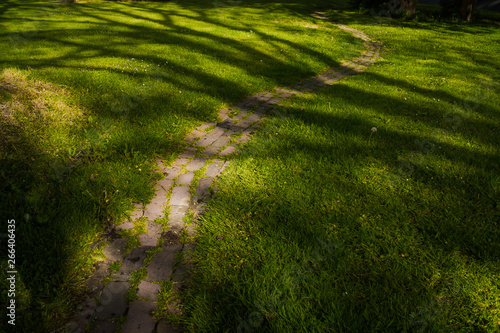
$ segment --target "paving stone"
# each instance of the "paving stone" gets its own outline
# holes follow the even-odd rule
[[[165,216],[164,213],[165,207],[167,203],[167,199],[166,198],[161,200],[159,199],[154,201],[146,207],[146,209],[144,212],[144,217],[145,217],[150,221],[154,221]]]
[[[219,171],[223,165],[225,163],[222,161],[215,161],[215,162],[208,165],[206,170],[205,173],[205,177],[212,177],[210,178],[216,177]]]
[[[207,133],[195,130],[194,130],[186,136],[186,142],[192,143],[196,141],[199,138],[203,137],[203,136]]]
[[[203,198],[208,196],[209,194],[209,189],[213,182],[214,178],[212,177],[204,177],[206,178],[201,178],[198,183],[198,185],[196,191],[196,195]]]
[[[75,320],[80,328],[81,325],[79,324],[87,322],[93,319],[93,315],[97,306],[94,300],[94,298],[88,298],[83,301],[83,302],[79,304],[78,308],[75,312]],[[93,296],[98,298],[98,295]]]
[[[234,122],[232,119],[227,119],[218,124],[218,127],[221,128],[226,129],[226,130],[231,128],[233,126]]]
[[[194,151],[186,151],[179,155],[180,158],[189,158],[189,159],[194,157],[195,153]]]
[[[161,286],[158,284],[153,283],[145,281],[141,281],[140,285],[138,287],[137,295],[138,297],[147,299],[151,301],[156,301],[157,299],[157,293],[161,290]]]
[[[157,245],[158,245],[159,237],[160,236],[151,236],[146,234],[142,234],[138,236],[139,241],[142,247],[143,246],[148,246],[153,247]]]
[[[255,96],[253,96],[248,98],[246,103],[244,104],[251,109],[253,107],[260,104],[260,101],[255,98]]]
[[[255,131],[253,130],[248,129],[244,131],[243,131],[241,136],[240,137],[236,139],[238,143],[241,143],[246,142],[250,140],[250,135]]]
[[[129,219],[130,221],[134,221],[142,217],[144,212],[142,208],[141,210],[137,210],[130,213],[130,217]]]
[[[229,155],[233,153],[237,150],[236,147],[232,146],[228,146],[228,147],[224,149],[224,150],[219,153],[219,156],[225,156]]]
[[[174,326],[169,324],[164,320],[161,320],[158,324],[157,329],[157,333],[180,333],[181,331],[181,330]]]
[[[211,144],[222,135],[224,134],[224,129],[218,126],[204,137],[200,140],[195,143],[195,145],[205,147],[209,146]]]
[[[177,177],[180,173],[182,169],[180,166],[173,166],[165,169],[166,175],[165,179],[168,180],[172,180]]]
[[[188,207],[186,206],[177,206],[173,205],[170,207],[169,224],[168,222],[169,229],[171,229],[175,231],[177,231],[181,230],[184,226],[184,224],[183,219],[186,214]]]
[[[95,333],[114,333],[116,332],[117,324],[116,322],[108,321],[97,321],[96,324],[95,328],[90,332]]]
[[[134,228],[135,226],[133,222],[125,222],[121,224],[116,226],[115,229],[116,230],[129,230]]]
[[[229,119],[229,116],[226,114],[219,114],[219,119],[220,117],[221,121],[225,121],[225,120]]]
[[[152,333],[155,328],[155,320],[152,313],[156,308],[156,303],[148,301],[133,301],[130,306],[129,311],[127,315],[127,319],[123,327],[122,333]]]
[[[186,169],[189,171],[195,171],[201,169],[205,164],[207,159],[206,158],[196,157],[186,166]]]
[[[252,113],[252,114],[248,116],[247,120],[251,123],[259,121],[260,117],[260,115],[256,113]]]
[[[126,242],[127,240],[122,238],[118,238],[110,242],[108,246],[103,247],[103,252],[107,259],[107,260],[112,262],[115,261],[122,260],[123,258],[123,254],[126,249]]]
[[[229,136],[225,135],[223,135],[212,144],[212,146],[216,148],[220,148],[226,146],[229,142],[231,139]]]
[[[189,206],[190,198],[189,187],[185,186],[177,186],[173,188],[170,202],[171,206]]]
[[[109,263],[105,262],[99,262],[95,271],[93,272],[91,277],[85,281],[85,285],[89,290],[93,296],[95,296],[100,292],[103,287],[104,283],[104,281],[109,274]]]
[[[144,261],[147,255],[146,251],[151,249],[153,246],[140,246],[133,249],[125,258],[122,263],[120,272],[112,275],[113,278],[121,276],[129,276],[131,272],[136,270],[140,268],[144,265]]]
[[[144,211],[144,215],[143,216],[148,218],[148,220],[153,221],[164,216],[164,211],[167,200],[166,196],[168,192],[166,190],[162,189],[158,191],[157,191],[155,196],[151,202],[151,203],[146,206]]]
[[[233,118],[234,121],[237,121],[242,119],[247,116],[247,112],[241,112],[234,117]]]
[[[161,234],[162,225],[158,223],[152,221],[148,221],[146,224],[146,226],[147,234],[150,236],[158,236],[158,238]]]
[[[176,180],[175,184],[186,186],[190,186],[194,177],[194,173],[192,172],[188,172],[190,173],[185,173],[179,176],[180,177]]]
[[[162,251],[156,254],[149,265],[147,271],[148,276],[147,281],[160,281],[169,279],[173,271],[175,263],[175,257],[176,253],[182,249],[183,244],[174,244],[176,245],[164,246],[162,247]]]
[[[166,246],[177,244],[179,244],[181,235],[180,232],[173,230],[170,229],[168,230],[162,234],[162,238],[164,239],[163,245]]]
[[[201,153],[205,156],[210,157],[212,156],[217,155],[219,148],[217,148],[219,147],[209,146]]]
[[[107,284],[104,288],[101,295],[100,300],[100,305],[96,307],[95,316],[97,320],[105,320],[113,318],[117,318],[121,316],[125,313],[127,306],[127,292],[131,285],[129,282],[118,282],[112,281]]]
[[[186,164],[190,161],[189,160],[188,158],[179,158],[175,161],[174,165],[179,166]]]
[[[209,122],[205,123],[201,125],[196,129],[199,131],[203,131],[212,126],[215,126],[216,124],[216,122]]]
[[[265,103],[261,105],[253,112],[257,114],[262,114],[266,113],[270,106],[270,104]]]
[[[173,181],[168,179],[162,179],[157,182],[157,185],[159,185],[167,192],[169,191],[173,184]]]

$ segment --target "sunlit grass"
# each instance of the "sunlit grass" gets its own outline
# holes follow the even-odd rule
[[[393,19],[390,25],[378,25],[373,17],[338,11],[329,13],[333,19],[361,30],[385,44],[381,59],[365,72],[317,92],[293,98],[273,111],[272,116],[230,165],[218,183],[219,191],[200,223],[195,256],[196,268],[191,288],[184,295],[185,311],[184,326],[188,331],[319,332],[494,332],[500,328],[499,247],[500,241],[498,211],[500,188],[498,131],[500,126],[498,99],[499,82],[499,31],[496,26],[479,24],[421,23]]]
[[[254,2],[242,3],[238,6],[216,6],[205,1],[140,2],[84,2],[68,5],[53,1],[6,0],[0,4],[0,104],[2,108],[0,123],[1,166],[0,173],[0,210],[3,217],[16,219],[18,328],[28,331],[49,331],[62,327],[70,318],[85,290],[84,282],[100,255],[98,243],[107,227],[124,219],[135,203],[147,203],[153,193],[153,160],[161,157],[168,163],[182,150],[184,135],[201,122],[216,120],[218,110],[256,92],[292,84],[359,54],[363,44],[348,34],[309,16],[313,5],[293,2],[279,4]],[[137,235],[130,235],[129,246],[137,245]]]

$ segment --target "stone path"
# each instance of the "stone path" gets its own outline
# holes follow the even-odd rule
[[[365,50],[359,58],[342,64],[340,68],[333,69],[288,88],[256,94],[233,106],[219,112],[220,121],[201,125],[187,136],[187,148],[172,165],[168,166],[159,160],[156,167],[166,176],[155,185],[156,194],[151,203],[144,207],[138,205],[128,221],[116,226],[110,233],[116,235],[103,250],[106,257],[87,284],[92,293],[91,297],[84,301],[78,309],[73,322],[68,325],[67,332],[80,332],[89,331],[94,333],[129,332],[179,332],[176,327],[168,324],[164,319],[158,321],[152,316],[158,304],[158,294],[164,281],[171,281],[170,295],[171,299],[164,311],[173,315],[182,311],[177,295],[182,288],[189,270],[189,252],[193,249],[194,243],[181,243],[181,235],[193,236],[196,228],[195,217],[203,212],[205,200],[211,196],[213,182],[228,164],[230,155],[236,152],[238,144],[249,140],[258,123],[272,106],[293,95],[298,95],[316,90],[324,86],[333,84],[345,77],[362,71],[378,58],[381,45],[369,39],[363,32],[338,24],[339,28],[365,41]],[[146,229],[138,237],[139,244],[127,251],[127,238],[122,237],[140,227]],[[322,14],[315,12],[314,17],[327,20]],[[161,231],[165,221],[168,227],[166,232]],[[111,265],[115,266],[115,271],[110,273]]]

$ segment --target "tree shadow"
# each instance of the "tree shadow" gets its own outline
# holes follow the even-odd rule
[[[167,156],[180,150],[184,133],[173,133],[171,138],[163,138],[152,151],[147,148],[148,142],[159,141],[156,136],[143,130],[140,123],[169,119],[183,119],[184,123],[214,120],[218,106],[233,103],[254,92],[256,88],[233,77],[223,77],[186,64],[192,59],[177,59],[168,54],[152,53],[145,55],[135,47],[147,42],[158,45],[169,44],[201,57],[216,59],[223,65],[243,71],[255,78],[265,78],[267,86],[290,85],[316,73],[299,58],[290,61],[253,47],[242,41],[195,28],[197,23],[240,32],[253,31],[268,49],[283,45],[295,49],[326,67],[339,65],[337,59],[314,48],[275,36],[262,29],[236,22],[218,20],[208,15],[206,9],[214,9],[210,1],[176,2],[176,9],[165,10],[160,3],[148,4],[148,8],[141,7],[141,3],[115,3],[112,9],[109,4],[83,4],[43,6],[38,3],[11,1],[0,4],[0,18],[17,29],[0,32],[0,39],[12,49],[0,55],[1,68],[27,68],[32,77],[65,86],[77,103],[99,118],[99,125],[89,123],[85,130],[99,132],[107,123],[111,134],[114,123],[121,122],[131,135],[113,137],[113,151],[96,153],[98,147],[68,155],[66,160],[55,160],[39,151],[39,142],[19,127],[10,132],[18,140],[12,153],[13,160],[2,160],[1,214],[19,221],[19,279],[25,284],[22,292],[28,294],[20,304],[18,315],[24,319],[20,325],[27,331],[52,329],[69,314],[53,313],[55,323],[43,322],[46,311],[43,304],[49,304],[55,299],[78,298],[79,286],[62,286],[69,263],[77,250],[71,246],[77,237],[84,238],[107,227],[114,212],[105,201],[105,195],[117,190],[115,180],[101,175],[94,179],[97,171],[89,169],[87,161],[99,161],[92,166],[123,161],[127,153],[142,152],[149,159],[160,151]],[[93,59],[105,58],[134,59],[154,64],[168,65],[173,70],[160,70],[147,73],[108,67],[93,63]],[[120,91],[123,87],[113,87],[113,78],[98,80],[103,74],[121,76],[120,81],[128,81],[139,87],[129,95]],[[288,12],[294,10],[296,17],[307,17],[306,10],[309,6],[298,1],[286,2]],[[155,91],[155,85],[143,95],[140,84],[151,83],[168,84],[171,91]],[[115,40],[111,34],[107,43],[93,42],[102,37],[104,31],[119,30],[119,37]],[[142,192],[128,188],[125,199],[143,200]],[[44,50],[60,48],[67,50],[64,54],[40,56]],[[186,99],[179,96],[177,91],[192,98],[190,102],[199,104],[195,109],[185,106]],[[195,27],[190,29],[173,19],[188,18]],[[68,31],[57,26],[57,22],[64,26],[73,19],[77,27]],[[85,90],[90,90],[101,98],[85,99]],[[32,158],[44,161],[44,168],[38,168],[31,162]],[[124,107],[114,111],[113,102],[123,102]],[[81,68],[92,71],[91,75],[80,75]],[[231,45],[230,52],[221,49],[217,45]],[[46,193],[33,193],[36,184],[44,184],[36,188]],[[252,2],[263,7],[272,2]],[[28,22],[34,26],[23,27],[22,22]],[[142,141],[132,139],[142,134]],[[28,15],[17,17],[21,10]],[[113,16],[109,16],[109,9],[115,10]],[[133,20],[142,20],[143,26]],[[255,66],[261,59],[264,64]]]

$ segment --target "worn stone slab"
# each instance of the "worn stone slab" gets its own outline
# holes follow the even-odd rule
[[[136,203],[133,205],[137,208],[132,212],[130,214],[130,220],[132,220],[133,221],[138,219],[143,216],[143,209],[144,207],[142,203]]]
[[[216,161],[208,165],[204,175],[206,176],[204,177],[209,177],[213,178],[216,177],[224,163],[223,161]]]
[[[181,233],[177,231],[168,229],[170,230],[168,230],[162,234],[162,238],[164,239],[163,245],[166,246],[182,243],[180,241]]]
[[[218,126],[201,139],[194,144],[198,146],[206,147],[211,144],[222,135],[224,134],[224,129]]]
[[[189,172],[187,173],[181,174],[177,180],[176,180],[175,184],[186,186],[192,185],[191,184],[194,177],[194,173],[193,172]]]
[[[195,171],[201,169],[205,164],[207,160],[206,158],[199,157],[195,157],[186,167],[186,169],[189,171]]]
[[[168,224],[169,228],[175,231],[177,231],[181,230],[184,226],[183,218],[184,218],[188,209],[188,206],[176,206],[172,205],[170,208],[169,222]]]
[[[226,135],[224,135],[212,143],[212,145],[210,146],[217,148],[217,149],[227,145],[231,139],[231,138]]]
[[[206,123],[205,123],[201,125],[196,129],[199,131],[204,131],[208,128],[216,125],[216,122],[208,122]]]
[[[158,223],[151,221],[147,221],[146,226],[147,234],[145,234],[139,235],[139,242],[140,240],[142,246],[153,246],[153,247],[157,245],[162,232],[162,225]]]
[[[180,166],[184,165],[188,163],[190,159],[186,158],[179,158],[175,161],[174,165],[179,166]]]
[[[195,130],[193,131],[187,135],[185,140],[188,142],[192,143],[196,141],[196,139],[203,137],[203,136],[207,133]]]
[[[245,106],[249,107],[250,109],[255,106],[259,104],[260,103],[259,100],[256,99],[255,96],[248,97],[245,103]]]
[[[147,281],[160,281],[169,279],[173,271],[175,263],[175,257],[176,253],[182,249],[183,244],[174,244],[176,245],[164,246],[162,248],[162,252],[156,253],[148,267],[147,273],[148,275]]]
[[[260,115],[256,113],[253,113],[249,115],[247,119],[251,123],[259,121],[260,117]]]
[[[147,208],[144,213],[144,217],[151,221],[154,221],[165,216],[164,213],[165,207],[167,200],[168,199],[164,199],[163,204],[150,204]]]
[[[93,319],[93,315],[97,306],[97,305],[94,300],[94,298],[88,298],[83,301],[83,302],[79,304],[78,308],[75,312],[75,317],[76,323],[79,327],[83,323],[87,322]],[[94,296],[98,298],[98,295]]]
[[[225,121],[225,120],[229,119],[229,116],[226,114],[219,114],[219,119],[220,117],[221,121]]]
[[[97,265],[97,269],[93,272],[91,277],[85,281],[85,285],[94,296],[103,288],[104,282],[106,278],[109,274],[109,263],[105,262],[99,262]]]
[[[197,197],[207,197],[209,194],[209,189],[213,182],[214,178],[212,177],[204,177],[206,178],[201,178],[198,183],[197,190],[196,188],[196,193]]]
[[[108,321],[97,321],[95,326],[91,333],[115,333],[116,331],[117,326],[118,326],[116,322]]]
[[[224,150],[219,153],[219,156],[225,156],[229,155],[237,151],[236,147],[232,146],[228,146],[228,147],[224,149]]]
[[[177,186],[173,188],[170,202],[171,206],[189,206],[190,198],[189,187],[185,186]]]
[[[158,223],[152,221],[148,221],[146,224],[146,226],[147,234],[150,236],[160,236],[162,231],[161,232],[162,225]]]
[[[161,186],[167,193],[173,185],[173,181],[168,179],[162,179],[157,182],[157,185]]]
[[[281,97],[276,97],[268,101],[268,103],[273,104],[275,104],[279,102],[284,98]]]
[[[102,250],[108,261],[112,262],[122,260],[123,258],[123,254],[126,249],[126,242],[127,240],[122,238],[118,238],[110,242],[108,246],[105,246]]]
[[[162,189],[162,190],[156,192],[156,195],[151,202],[151,203],[146,206],[144,212],[144,217],[148,218],[148,220],[153,221],[159,218],[165,217],[164,216],[164,211],[167,201],[167,200],[166,196],[168,192],[166,190]]]
[[[158,324],[157,329],[157,333],[180,333],[181,331],[181,330],[174,326],[169,324],[163,319]]]
[[[173,166],[165,169],[166,176],[165,179],[168,180],[172,180],[177,177],[180,173],[182,169],[180,166]]]
[[[126,280],[130,278],[130,273],[140,268],[144,265],[144,261],[147,255],[146,251],[151,249],[153,246],[140,246],[133,249],[125,258],[122,263],[120,272],[112,274],[112,278],[117,280],[122,281]]]
[[[179,158],[187,158],[189,159],[194,157],[195,153],[194,151],[187,151],[183,152],[183,153],[179,155]]]
[[[141,281],[140,285],[138,287],[137,296],[141,298],[144,298],[151,301],[156,301],[157,299],[157,293],[161,290],[161,286],[158,284],[153,283],[146,281]]]
[[[117,318],[121,316],[125,313],[127,306],[127,292],[131,285],[129,282],[118,282],[112,281],[107,284],[104,288],[101,295],[100,300],[100,305],[96,307],[95,312],[95,317],[99,320],[105,320],[113,318]]]
[[[205,156],[210,157],[212,156],[217,155],[219,148],[217,148],[219,147],[209,146],[201,153]]]
[[[153,247],[157,245],[158,245],[159,237],[160,236],[151,236],[146,234],[142,234],[138,236],[141,246],[148,246]]]
[[[116,226],[115,229],[116,230],[129,230],[134,228],[135,226],[133,222],[128,221]]]
[[[233,120],[240,120],[247,116],[247,112],[242,112],[238,113],[234,118],[233,116]]]
[[[225,129],[229,129],[234,125],[234,121],[231,119],[227,119],[219,123],[217,127]]]
[[[152,333],[155,328],[155,320],[152,314],[156,307],[156,302],[144,301],[133,301],[130,306],[130,308],[127,315],[127,319],[123,327],[122,333]]]

